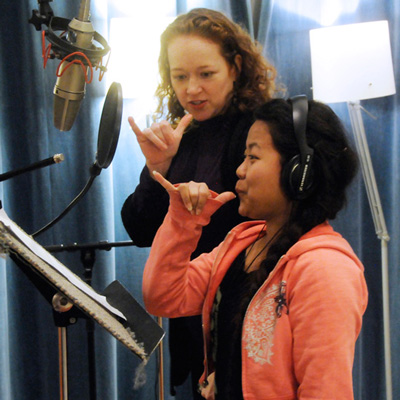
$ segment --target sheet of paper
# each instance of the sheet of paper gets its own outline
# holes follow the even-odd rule
[[[25,233],[22,229],[9,218],[2,207],[0,210],[0,221],[9,228],[11,232],[35,254],[44,261],[56,270],[83,292],[96,301],[112,313],[126,320],[125,316],[117,309],[113,307],[107,302],[106,297],[99,294],[81,280],[71,271],[52,255],[39,244],[30,236]]]

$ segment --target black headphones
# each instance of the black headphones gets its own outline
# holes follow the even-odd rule
[[[295,200],[302,200],[306,198],[311,194],[311,190],[313,186],[313,174],[312,163],[314,150],[308,146],[306,138],[306,130],[308,111],[308,98],[304,95],[300,95],[292,98],[290,100],[293,110],[293,117],[294,131],[299,149],[299,153],[295,156],[283,167],[282,174],[282,181],[288,195]]]

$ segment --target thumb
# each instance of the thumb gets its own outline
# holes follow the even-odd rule
[[[177,134],[180,136],[182,136],[185,130],[189,125],[193,118],[194,117],[190,114],[186,114],[180,121],[176,129],[175,130],[175,134]]]
[[[220,194],[214,199],[217,200],[223,203],[224,204],[236,198],[236,195],[232,192],[227,191]]]

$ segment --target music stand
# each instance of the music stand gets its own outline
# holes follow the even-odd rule
[[[13,260],[26,274],[48,301],[56,300],[57,306],[65,307],[67,312],[72,313],[74,317],[83,315],[99,324],[143,361],[146,362],[165,334],[163,330],[118,281],[112,282],[102,294],[98,293],[54,257],[43,247],[36,242],[10,219],[2,208],[0,211],[0,249],[9,254]],[[66,368],[66,347],[64,342],[62,346],[62,359],[60,365],[60,382],[63,391],[60,395],[62,399],[67,399],[68,394],[67,390],[68,386]],[[62,339],[66,338],[66,327],[62,327]]]
[[[62,244],[45,246],[44,248],[51,253],[80,251],[80,257],[84,270],[84,281],[91,286],[94,265],[96,257],[95,252],[97,250],[103,250],[110,251],[112,248],[119,247],[133,246],[133,241],[110,242],[106,241],[102,241],[95,243],[89,243],[81,244],[75,243],[67,245]],[[93,320],[89,318],[86,322],[88,353],[89,377],[89,386],[90,400],[97,400],[96,385],[95,347],[94,329],[95,325]],[[60,327],[64,327],[71,324],[70,318],[73,318],[72,322],[75,322],[75,316],[69,314],[69,310],[65,310],[68,312],[54,313],[56,326]],[[59,340],[61,348],[65,340],[63,337],[61,331]],[[65,308],[61,304],[58,308]],[[62,360],[62,354],[60,354],[60,359]],[[61,298],[59,301],[63,301]]]

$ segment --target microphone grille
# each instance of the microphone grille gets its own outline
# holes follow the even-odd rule
[[[53,122],[55,127],[61,131],[68,131],[71,129],[79,110],[81,100],[71,100],[67,99],[54,95],[54,117]]]

